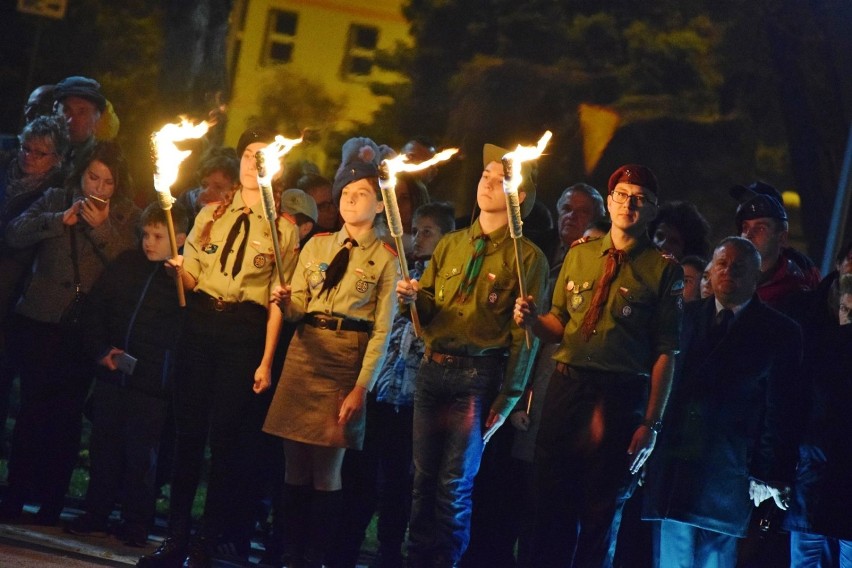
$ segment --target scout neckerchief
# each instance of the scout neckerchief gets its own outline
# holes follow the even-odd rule
[[[474,251],[465,266],[464,271],[463,278],[459,288],[460,292],[458,299],[458,303],[464,303],[468,298],[472,292],[477,278],[480,272],[489,237],[485,234],[480,234],[473,239]]]
[[[232,277],[235,278],[241,272],[249,234],[251,208],[244,207],[232,226],[224,244],[224,250],[220,260],[221,272],[225,273],[227,259],[232,251],[235,241],[241,229],[244,231],[242,240],[240,244],[234,261],[234,265],[232,269]]]
[[[602,313],[603,306],[608,298],[609,290],[612,281],[618,272],[618,268],[623,261],[626,255],[625,251],[612,247],[607,252],[607,258],[603,274],[598,282],[589,307],[585,315],[582,323],[581,330],[584,340],[588,342]]]
[[[343,246],[334,257],[326,270],[324,282],[319,294],[324,292],[328,295],[331,289],[337,285],[342,279],[347,269],[350,258],[350,253],[353,247],[358,247],[357,240],[350,238],[345,238]]]

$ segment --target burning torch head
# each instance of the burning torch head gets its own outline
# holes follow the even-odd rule
[[[378,190],[378,179],[380,175],[379,167],[383,159],[393,157],[396,153],[386,145],[378,145],[369,138],[361,137],[348,139],[343,145],[341,164],[335,175],[332,188],[333,192],[333,199],[335,203],[339,202],[341,192],[346,185],[361,179],[372,178],[376,180],[376,189]],[[377,190],[377,194],[380,200],[382,194]]]
[[[519,188],[519,193],[525,193],[526,195],[521,205],[521,214],[522,218],[526,218],[533,208],[536,196],[535,173],[535,163],[525,163],[520,173],[511,171],[511,165],[509,160],[504,160],[504,156],[512,151],[492,144],[485,144],[483,147],[483,169],[491,162],[495,162],[503,165],[505,176],[509,177],[521,174],[523,178]]]

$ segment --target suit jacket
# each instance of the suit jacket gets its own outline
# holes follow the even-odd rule
[[[715,300],[711,298],[689,304],[685,309],[681,351],[664,427],[648,465],[644,518],[675,520],[738,537],[745,536],[753,505],[748,494],[750,477],[767,482],[792,485],[796,461],[796,434],[801,428],[801,412],[797,406],[802,348],[801,328],[794,321],[766,306],[755,295],[732,323],[727,333],[715,347],[708,338],[715,314]]]

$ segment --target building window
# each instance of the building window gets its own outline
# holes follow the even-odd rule
[[[270,10],[268,20],[266,38],[262,64],[266,65],[273,64],[289,63],[292,59],[298,22],[298,13],[284,10]]]
[[[346,51],[343,63],[343,76],[365,77],[371,74],[377,48],[379,35],[379,28],[356,24],[351,24],[349,31]]]

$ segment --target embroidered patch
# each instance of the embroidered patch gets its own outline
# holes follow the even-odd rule
[[[205,245],[202,249],[202,251],[208,254],[214,254],[218,249],[218,245],[210,243],[210,244]]]
[[[307,279],[309,284],[312,288],[316,288],[322,284],[324,280],[324,272],[318,272],[314,271],[309,274]]]
[[[497,302],[498,296],[496,292],[492,291],[489,295],[488,297],[488,301],[490,304],[494,304]]]
[[[622,309],[622,315],[625,317],[630,317],[632,314],[632,308],[629,306],[624,306]]]
[[[368,283],[364,280],[358,280],[355,286],[356,290],[361,293],[364,293],[368,291],[369,287]]]
[[[573,310],[577,310],[582,304],[583,303],[583,299],[582,295],[578,294],[576,294],[572,296],[571,301],[571,307]]]
[[[256,268],[263,268],[267,264],[268,260],[265,254],[257,254],[253,259],[253,263]]]

